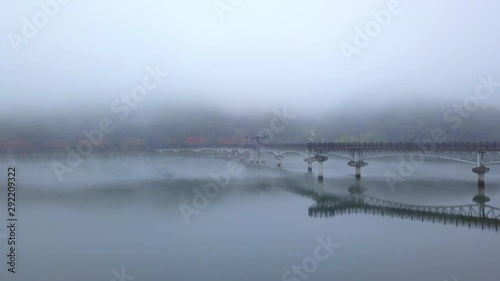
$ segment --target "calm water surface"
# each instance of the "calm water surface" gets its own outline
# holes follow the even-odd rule
[[[398,173],[398,160],[372,161],[362,170],[363,179],[356,183],[353,168],[348,167],[345,160],[331,159],[325,163],[325,179],[322,185],[317,182],[315,165],[312,174],[307,172],[307,165],[302,159],[290,157],[284,160],[282,169],[278,169],[271,158],[264,167],[245,165],[227,178],[221,177],[227,184],[209,199],[201,199],[197,194],[209,186],[214,187],[214,174],[221,175],[234,170],[222,159],[167,157],[128,157],[88,159],[59,182],[50,164],[56,159],[4,159],[0,165],[0,182],[7,182],[7,166],[17,166],[18,193],[17,197],[18,227],[17,231],[18,247],[17,274],[7,273],[5,238],[0,243],[1,261],[0,280],[34,280],[38,281],[71,280],[138,280],[354,280],[414,281],[473,280],[500,280],[500,231],[414,219],[368,214],[344,214],[326,218],[309,216],[309,208],[315,204],[315,195],[332,196],[347,196],[355,187],[364,189],[364,195],[407,204],[444,206],[473,204],[472,199],[478,192],[475,176],[468,165],[428,160],[391,189],[383,175],[388,171]],[[486,194],[491,200],[488,205],[500,207],[500,167],[492,166],[486,177]],[[0,223],[6,225],[6,188],[1,188]],[[315,251],[321,254],[321,261],[315,258]],[[6,234],[6,227],[1,227],[0,234]],[[335,246],[326,250],[325,242]]]

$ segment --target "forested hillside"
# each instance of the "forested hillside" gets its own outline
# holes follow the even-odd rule
[[[269,134],[273,143],[316,141],[412,141],[430,138],[433,130],[439,128],[445,132],[449,141],[500,141],[500,112],[493,108],[485,108],[472,112],[466,117],[462,117],[458,114],[450,113],[446,116],[446,108],[435,107],[431,108],[402,107],[397,110],[381,110],[377,112],[333,112],[316,117],[298,114],[284,126],[273,112],[236,114],[225,113],[212,109],[197,109],[181,110],[172,108],[148,112],[147,115],[132,115],[124,120],[112,119],[113,131],[108,133],[103,133],[103,139],[95,148],[100,149],[142,149],[156,147],[183,145],[202,145],[238,143],[249,133]],[[16,151],[63,150],[68,145],[73,146],[87,138],[83,132],[99,129],[99,122],[108,116],[94,111],[91,117],[81,113],[47,116],[42,120],[35,117],[14,120],[7,117],[0,119],[0,148],[1,152]],[[269,123],[273,121],[281,129],[277,130]]]

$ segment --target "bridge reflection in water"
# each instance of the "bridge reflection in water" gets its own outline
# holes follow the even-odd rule
[[[491,199],[485,195],[484,186],[478,185],[478,193],[471,199],[475,204],[448,206],[435,206],[415,205],[381,199],[364,194],[367,190],[361,186],[361,180],[357,179],[355,183],[348,188],[349,194],[345,195],[340,195],[325,193],[323,187],[323,183],[311,184],[308,189],[293,187],[286,187],[287,191],[303,197],[312,198],[315,202],[308,210],[310,217],[328,218],[345,215],[368,214],[394,218],[407,219],[425,222],[440,223],[471,228],[477,228],[494,230],[498,232],[500,224],[500,208],[495,207],[485,204]]]

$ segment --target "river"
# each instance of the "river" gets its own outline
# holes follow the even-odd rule
[[[499,280],[500,233],[493,229],[421,219],[361,211],[328,216],[313,216],[310,211],[318,198],[347,196],[361,190],[364,196],[403,204],[441,206],[474,204],[473,199],[478,193],[477,177],[467,164],[445,161],[427,160],[403,176],[398,171],[399,159],[372,160],[363,168],[361,181],[354,180],[354,168],[348,166],[345,160],[331,158],[324,164],[325,180],[318,183],[316,163],[311,174],[307,172],[307,163],[297,156],[284,158],[282,168],[276,167],[275,159],[269,158],[266,164],[258,166],[215,158],[199,158],[164,156],[90,157],[66,174],[62,182],[58,180],[51,164],[65,159],[51,158],[4,158],[0,164],[0,182],[7,183],[7,167],[16,166],[16,209],[18,221],[16,226],[16,274],[8,273],[7,252],[7,186],[0,191],[0,249],[1,257],[0,280],[46,281],[67,280],[119,281],[132,280],[296,280],[388,281]],[[492,166],[486,177],[485,195],[491,200],[486,205],[500,207],[500,167]],[[393,186],[387,182],[388,172],[401,176]]]

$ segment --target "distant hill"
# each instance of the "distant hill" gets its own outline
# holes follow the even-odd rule
[[[137,149],[183,145],[201,145],[233,143],[244,138],[246,134],[258,132],[271,135],[270,140],[275,143],[291,142],[324,141],[412,141],[430,138],[433,130],[439,128],[445,132],[448,141],[500,141],[500,112],[492,108],[483,108],[470,113],[466,118],[452,112],[445,116],[448,109],[436,107],[430,108],[406,107],[395,110],[380,110],[376,112],[334,112],[315,117],[298,115],[283,126],[273,113],[257,114],[232,114],[210,109],[199,109],[182,110],[171,108],[148,115],[133,115],[125,120],[112,120],[114,128],[110,133],[103,133],[103,138],[94,149]],[[95,111],[91,116],[79,115],[58,115],[18,119],[6,118],[0,120],[0,151],[63,150],[68,145],[75,146],[81,141],[87,139],[83,131],[91,131],[99,128],[99,123],[108,116]]]

